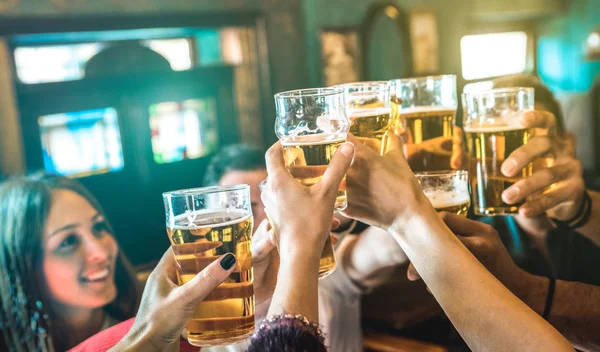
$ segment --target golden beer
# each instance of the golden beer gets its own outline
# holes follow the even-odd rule
[[[423,171],[432,171],[450,169],[450,163],[452,155],[452,142],[456,110],[442,107],[417,107],[415,108],[406,108],[401,110],[399,123],[405,123],[406,129],[396,129],[403,133],[402,138],[407,145],[407,157],[409,164],[414,172]]]
[[[285,164],[292,176],[302,184],[306,186],[311,186],[319,182],[328,166],[336,151],[345,141],[345,139],[335,139],[335,137],[329,137],[334,140],[328,140],[321,135],[310,135],[308,136],[296,137],[294,142],[287,143],[282,141],[283,150]],[[319,277],[322,278],[332,273],[336,267],[336,263],[330,238],[328,236],[320,259],[319,272]],[[347,202],[345,176],[339,187],[334,210],[340,211],[346,208]]]
[[[453,130],[457,106],[456,91],[456,75],[439,75],[437,76],[416,77],[392,80],[388,82],[392,90],[394,100],[400,107],[395,134],[401,137],[405,145],[404,150],[408,162],[413,172],[447,170],[451,168]]]
[[[363,109],[350,109],[349,118],[351,123],[350,132],[363,144],[373,149],[380,154],[384,154],[385,139],[387,134],[393,127],[393,119],[390,108],[367,108]]]
[[[447,212],[465,216],[466,218],[470,205],[470,197],[468,193],[462,193],[454,191],[436,190],[423,191],[437,212]]]
[[[193,213],[185,214],[176,217],[172,228],[166,228],[178,264],[177,271],[177,280],[180,285],[189,282],[202,270],[222,255],[230,252],[236,255],[237,260],[235,268],[228,278],[206,297],[197,307],[186,327],[189,343],[198,346],[210,346],[227,345],[247,339],[254,331],[254,301],[251,241],[253,222],[251,214],[240,210],[224,209],[220,210],[204,210]]]
[[[401,116],[405,119],[410,137],[409,143],[420,144],[425,141],[441,137],[452,139],[454,123],[456,113],[456,109],[450,109],[442,107],[421,107],[417,108],[409,108],[401,110]]]
[[[501,165],[510,154],[518,148],[528,143],[531,138],[530,131],[519,125],[507,126],[495,126],[469,126],[465,127],[469,160],[469,170],[473,194],[474,211],[478,215],[500,215],[517,214],[519,206],[525,201],[515,204],[509,205],[503,202],[501,196],[504,191],[516,182],[530,176],[532,172],[532,164],[528,164],[517,176],[509,178],[504,176],[501,171]]]

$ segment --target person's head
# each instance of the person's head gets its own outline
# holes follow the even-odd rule
[[[241,144],[226,146],[214,156],[207,169],[204,180],[204,186],[246,184],[250,185],[251,198],[254,221],[254,231],[266,217],[260,195],[260,191],[258,186],[260,182],[267,178],[267,175],[264,151],[257,147]]]
[[[534,90],[535,110],[543,110],[551,112],[556,117],[557,131],[561,134],[565,131],[563,114],[559,103],[552,92],[535,76],[527,74],[517,74],[519,75],[514,75],[502,77],[493,80],[493,88],[503,88],[522,87],[533,88]]]
[[[21,347],[27,350],[50,342],[58,351],[65,347],[65,321],[73,311],[104,309],[113,318],[123,320],[133,316],[137,308],[138,291],[136,281],[129,264],[118,248],[113,232],[99,204],[87,190],[76,181],[64,177],[42,174],[33,176],[10,179],[0,186],[0,291],[2,302],[0,312],[2,321],[7,323],[2,326],[2,332],[9,347],[15,347],[23,339],[28,345]]]

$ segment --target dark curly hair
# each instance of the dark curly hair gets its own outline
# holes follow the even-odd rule
[[[319,340],[317,336],[312,334],[306,330],[294,326],[284,325],[280,325],[276,327],[257,332],[250,342],[247,352],[326,352],[327,350],[323,343]]]

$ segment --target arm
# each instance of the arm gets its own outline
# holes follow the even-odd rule
[[[283,256],[281,261],[276,288],[274,292],[268,312],[268,316],[290,313],[297,313],[303,315],[312,322],[318,322],[318,272],[320,255],[315,255],[313,250],[313,254],[299,253]]]
[[[139,309],[132,327],[120,342],[109,350],[113,352],[124,351],[178,351],[180,336],[198,304],[232,273],[235,267],[236,259],[234,255],[229,253],[216,260],[205,268],[190,281],[180,286],[176,285],[176,262],[170,247],[165,253],[157,266],[150,275],[143,294]]]
[[[534,276],[522,270],[514,263],[495,230],[487,225],[465,219],[459,219],[446,216],[445,220],[447,225],[456,233],[457,237],[493,275],[533,310],[541,315],[545,307],[549,286],[549,278]],[[600,346],[600,336],[596,333],[600,327],[598,321],[600,314],[600,287],[577,282],[562,281],[558,280],[556,284],[553,302],[548,321],[576,347],[583,350],[597,350]],[[465,222],[474,232],[467,236],[460,232],[461,227],[466,227],[460,223]],[[409,278],[415,280],[419,276],[413,269],[409,269]],[[593,252],[586,255],[594,256]]]
[[[261,197],[271,220],[279,252],[285,254],[280,256],[280,267],[276,286],[268,313],[271,316],[285,313],[290,314],[301,314],[314,323],[318,323],[318,270],[321,251],[330,232],[333,210],[338,188],[350,165],[354,151],[352,143],[345,143],[339,148],[319,182],[311,187],[303,186],[292,177],[285,167],[281,145],[277,143],[268,150],[266,157],[267,161],[268,181],[263,190]]]
[[[535,350],[572,351],[571,346],[555,329],[516,297],[479,263],[443,223],[423,193],[404,159],[398,139],[390,135],[391,149],[382,157],[367,148],[356,145],[355,159],[347,178],[349,207],[345,210],[346,215],[388,230],[394,237],[419,272],[442,307],[470,347],[475,350]],[[471,232],[467,226],[463,232]]]
[[[600,246],[600,193],[594,191],[588,190],[589,195],[592,200],[592,212],[590,218],[586,224],[580,228],[577,229],[577,231],[591,240],[597,245]]]
[[[548,321],[578,349],[585,351],[594,351],[600,349],[600,337],[598,333],[600,326],[598,318],[600,314],[600,287],[577,282],[562,281],[558,280],[556,284],[554,297]],[[530,275],[525,284],[515,292],[525,303],[541,315],[545,305],[548,289],[548,278]]]
[[[533,350],[573,351],[568,342],[551,326],[516,297],[480,264],[475,257],[471,255],[431,209],[428,216],[415,217],[394,227],[392,232],[425,282],[452,322],[472,350]]]

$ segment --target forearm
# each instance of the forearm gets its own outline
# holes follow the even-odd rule
[[[394,269],[399,265],[406,263],[408,259],[402,249],[391,235],[384,230],[374,227],[369,227],[358,236],[350,236],[345,238],[344,241],[350,241],[346,245],[347,246],[342,254],[341,260],[343,267],[347,274],[354,283],[360,287],[365,288],[373,288],[378,286],[385,282],[394,273]]]
[[[427,215],[415,216],[402,226],[394,226],[392,233],[448,316],[472,350],[572,350],[567,341],[538,315],[517,298],[480,264],[435,214],[429,214],[429,208],[416,213]]]
[[[268,316],[283,314],[299,314],[303,315],[312,322],[318,323],[318,279],[319,257],[314,255],[301,253],[297,254],[286,253],[281,259],[277,283],[268,313]]]
[[[592,212],[590,218],[585,225],[576,230],[591,240],[595,243],[600,246],[600,193],[594,191],[588,190],[588,192],[592,201]]]
[[[559,281],[556,284],[553,301],[549,316],[548,321],[579,350],[590,351],[600,350],[600,336],[598,332],[600,328],[600,287],[577,282]],[[540,315],[542,314],[547,297],[549,283],[547,278],[532,276],[517,294],[520,298]]]

